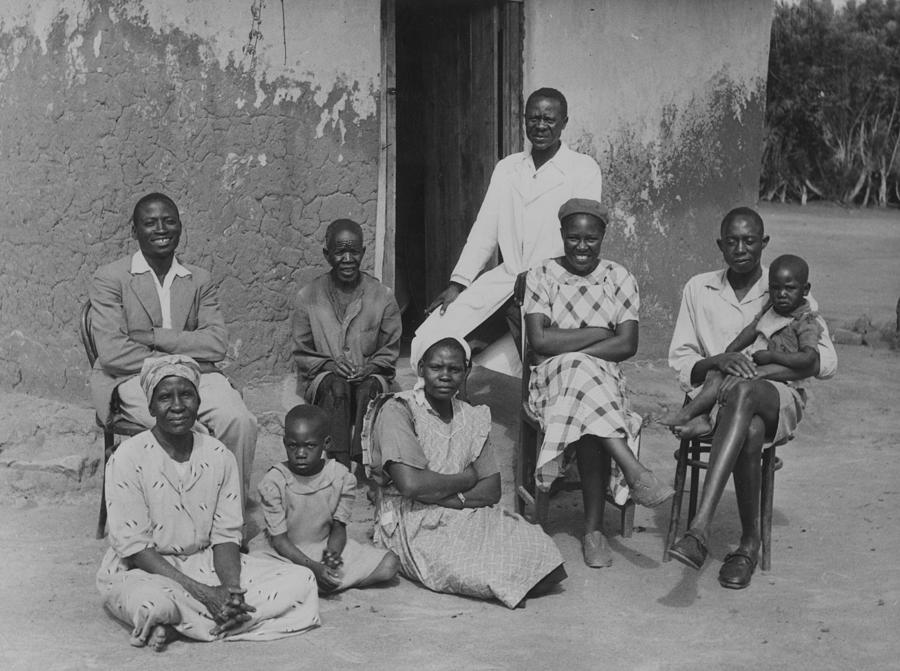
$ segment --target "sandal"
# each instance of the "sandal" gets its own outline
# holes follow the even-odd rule
[[[743,589],[749,586],[754,571],[757,564],[757,558],[751,556],[745,551],[740,548],[726,555],[718,577],[719,582],[722,587],[730,589]]]
[[[701,539],[688,530],[677,542],[673,544],[669,550],[669,556],[686,565],[696,570],[700,570],[707,557],[708,551]]]

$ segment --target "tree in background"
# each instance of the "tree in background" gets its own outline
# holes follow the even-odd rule
[[[829,0],[806,0],[800,5],[777,4],[772,29],[767,93],[766,130],[760,191],[762,199],[798,200],[802,202],[813,196],[849,204],[885,206],[900,203],[900,23],[900,0],[869,0],[859,4],[852,2],[835,12]]]

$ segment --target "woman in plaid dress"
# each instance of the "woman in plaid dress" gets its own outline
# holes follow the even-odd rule
[[[636,503],[655,508],[675,493],[636,459],[636,438],[642,419],[629,409],[624,378],[617,363],[633,356],[637,349],[639,294],[634,277],[620,265],[599,257],[607,222],[607,210],[595,200],[570,199],[558,210],[565,256],[549,260],[528,272],[524,305],[527,336],[539,363],[532,367],[528,403],[544,429],[544,440],[537,460],[536,485],[546,491],[558,475],[566,450],[574,451],[582,483],[584,510],[583,554],[587,566],[602,567],[612,564],[611,552],[602,530],[606,488],[611,479],[611,459],[618,469],[613,487],[617,500],[625,501],[629,490]]]

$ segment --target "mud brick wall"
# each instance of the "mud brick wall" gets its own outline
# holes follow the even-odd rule
[[[136,250],[128,224],[134,202],[145,193],[160,189],[179,204],[185,228],[179,258],[211,269],[231,336],[227,369],[240,381],[289,370],[289,305],[297,284],[324,270],[322,242],[325,225],[339,215],[361,221],[373,252],[377,188],[378,128],[376,104],[379,44],[377,3],[315,1],[286,4],[283,23],[280,3],[224,0],[3,2],[0,14],[0,387],[89,401],[85,386],[88,368],[78,337],[78,317],[92,273],[99,265]],[[343,29],[353,36],[351,53],[336,36]]]

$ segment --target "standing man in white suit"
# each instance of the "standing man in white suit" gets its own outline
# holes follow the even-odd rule
[[[592,157],[572,151],[559,139],[568,122],[566,98],[553,88],[539,88],[528,96],[525,111],[525,130],[532,149],[510,155],[498,162],[493,172],[488,190],[451,277],[449,285],[428,307],[429,318],[418,328],[412,344],[413,353],[426,334],[435,330],[446,335],[456,334],[464,337],[499,309],[503,309],[508,325],[518,348],[520,329],[519,311],[512,299],[516,276],[548,258],[563,255],[557,215],[560,206],[574,196],[601,201],[602,180],[599,166]],[[479,275],[493,258],[498,248],[502,256],[501,264]]]

